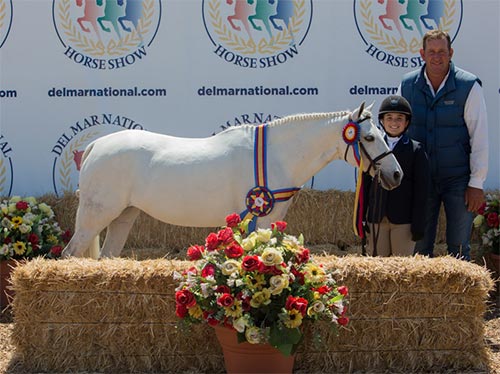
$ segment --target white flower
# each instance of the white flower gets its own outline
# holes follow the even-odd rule
[[[284,289],[288,288],[289,284],[288,276],[285,274],[281,274],[283,275],[276,275],[271,277],[269,281],[270,286],[269,289],[272,295],[279,295]]]
[[[225,261],[222,265],[221,270],[224,275],[231,275],[231,274],[239,271],[240,267],[240,265],[238,261],[232,259]]]
[[[31,232],[31,227],[23,223],[24,224],[21,224],[18,228],[21,233],[25,234],[29,232]]]
[[[40,203],[38,206],[41,212],[47,216],[49,217],[53,217],[54,215],[54,213],[52,209],[48,205],[44,203]]]
[[[243,333],[244,332],[247,325],[247,322],[245,318],[243,317],[241,317],[233,321],[233,326],[239,333]]]
[[[261,257],[263,262],[266,266],[271,266],[280,264],[283,262],[283,258],[281,252],[275,248],[271,247],[268,247],[263,250]]]

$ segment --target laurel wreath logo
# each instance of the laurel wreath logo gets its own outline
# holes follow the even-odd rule
[[[208,3],[209,9],[208,13],[212,20],[211,24],[220,41],[223,42],[234,51],[244,55],[254,54],[257,52],[261,54],[271,54],[284,49],[292,42],[291,32],[296,36],[300,31],[301,26],[304,21],[304,17],[306,12],[305,5],[305,0],[294,0],[294,13],[289,25],[290,31],[285,28],[269,39],[261,38],[256,46],[254,39],[246,40],[240,36],[229,27],[227,26],[226,21],[222,19],[220,8],[221,0],[213,0]]]
[[[409,43],[402,38],[399,39],[386,33],[382,27],[379,27],[379,23],[375,21],[371,7],[373,1],[369,0],[362,0],[360,3],[360,11],[366,31],[374,42],[382,48],[395,54],[402,54],[410,52],[410,53],[414,54],[418,53],[421,47],[421,40],[413,36]],[[456,0],[445,0],[445,11],[440,24],[440,29],[449,32],[453,23],[453,18],[456,12]]]
[[[72,165],[74,164],[73,157],[73,151],[80,149],[90,140],[95,139],[100,132],[90,132],[83,135],[79,138],[72,142],[69,148],[63,154],[60,160],[59,175],[59,180],[64,192],[74,192],[73,184],[71,182],[71,177]]]
[[[4,188],[4,184],[5,184],[7,178],[6,173],[6,168],[4,164],[4,159],[2,158],[0,158],[0,194],[3,195]]]
[[[0,0],[0,32],[3,26],[4,22],[4,21],[6,14],[6,6],[4,1],[2,0]],[[0,38],[4,37],[1,34],[0,33]]]
[[[82,34],[72,21],[70,10],[70,0],[62,0],[58,6],[58,16],[61,21],[60,24],[69,42],[83,52],[94,57],[99,57],[105,54],[112,56],[119,56],[124,54],[134,48],[140,46],[143,42],[141,35],[147,35],[151,26],[154,13],[154,0],[143,0],[143,9],[141,18],[139,20],[137,29],[134,28],[132,32],[127,32],[125,37],[117,42],[112,38],[105,46],[101,39],[97,41]]]

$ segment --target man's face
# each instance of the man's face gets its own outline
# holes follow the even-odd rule
[[[427,40],[425,50],[421,48],[420,52],[421,58],[425,61],[427,74],[430,76],[440,76],[444,77],[447,73],[449,69],[451,59],[453,54],[453,48],[448,49],[448,44],[446,39],[435,39],[433,40]]]

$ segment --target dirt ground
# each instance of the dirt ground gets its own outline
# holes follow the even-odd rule
[[[485,343],[490,348],[491,356],[488,371],[483,372],[489,374],[500,374],[500,294],[496,293],[496,297],[492,295],[488,303],[489,309],[484,318],[485,328]],[[5,310],[0,313],[0,374],[26,374],[31,372],[24,370],[22,363],[16,358],[15,349],[10,340],[11,333],[13,329],[13,319],[9,310]],[[142,255],[138,255],[133,251],[124,251],[123,255],[134,257],[138,259],[163,257],[152,251],[148,252],[146,256],[141,250]],[[457,373],[453,371],[447,371],[444,373],[463,374],[474,374],[479,372],[473,371],[462,373]],[[345,255],[347,251],[339,251],[338,255]],[[376,374],[375,372],[365,373],[363,374]],[[317,252],[321,251],[321,248],[316,248]],[[308,373],[299,373],[302,374],[310,374]]]

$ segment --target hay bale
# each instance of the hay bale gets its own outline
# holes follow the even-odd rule
[[[102,260],[74,259],[59,261],[37,259],[15,269],[12,279],[16,294],[13,304],[14,320],[13,341],[25,367],[33,371],[101,371],[186,372],[192,370],[207,372],[223,372],[222,353],[210,327],[198,324],[192,334],[178,328],[175,311],[173,271],[185,269],[192,264],[183,261],[161,260],[136,261],[127,259]],[[337,336],[324,325],[308,326],[306,338],[296,359],[295,369],[300,372],[347,372],[355,370],[387,370],[402,371],[483,369],[487,367],[488,353],[483,338],[483,319],[487,294],[493,285],[488,272],[477,265],[445,257],[436,259],[418,258],[378,258],[321,256],[316,258],[327,268],[336,270],[337,281],[350,287],[350,327]],[[313,345],[312,328],[318,327],[325,331],[323,346]]]
[[[302,189],[294,198],[289,210],[284,218],[288,224],[287,232],[293,235],[303,234],[307,241],[307,245],[324,244],[334,244],[341,248],[351,246],[360,245],[359,239],[353,234],[352,221],[354,198],[354,192],[348,191],[333,190],[322,191],[307,189]],[[181,227],[161,222],[141,212],[129,235],[125,248],[169,248],[162,255],[171,254],[175,255],[192,244],[203,243],[206,236],[216,228]],[[44,195],[38,199],[52,206],[60,224],[65,229],[73,229],[78,202],[77,197],[73,194],[68,193],[59,198],[52,195]],[[441,213],[438,228],[437,243],[444,243],[444,217]]]

